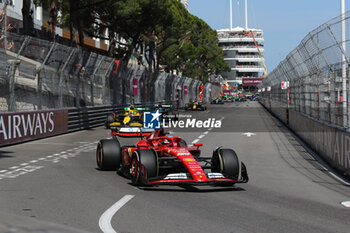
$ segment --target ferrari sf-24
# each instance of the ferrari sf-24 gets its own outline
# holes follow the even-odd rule
[[[97,167],[101,170],[116,170],[119,174],[131,179],[133,185],[139,186],[148,185],[158,186],[159,185],[201,185],[224,186],[231,186],[237,183],[245,183],[249,180],[246,167],[244,163],[240,161],[234,150],[220,147],[215,148],[211,157],[201,157],[201,152],[200,147],[204,144],[196,143],[190,146],[180,137],[174,136],[167,136],[162,128],[151,133],[144,135],[141,130],[137,133],[134,132],[130,135],[143,137],[134,145],[121,146],[116,133],[114,131],[112,139],[103,139],[99,141],[96,152]]]

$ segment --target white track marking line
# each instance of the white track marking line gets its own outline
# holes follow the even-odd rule
[[[67,159],[75,157],[80,154],[84,152],[88,152],[89,151],[94,150],[95,147],[92,145],[96,143],[88,143],[90,144],[83,145],[80,147],[75,148],[49,155],[23,163],[19,165],[8,168],[8,170],[0,170],[0,180],[4,178],[15,178],[22,175],[35,171],[43,167],[44,166],[33,166],[35,162],[36,163],[45,162],[43,163],[49,162],[56,163],[60,162],[64,159]]]
[[[324,168],[329,174],[342,183],[347,186],[350,186],[350,183],[347,182],[336,175],[332,172],[328,170],[328,169],[324,167]]]
[[[192,144],[196,143],[201,139],[205,137],[212,129],[213,131],[213,127],[210,128],[202,134],[199,136],[198,137],[198,138],[192,141]],[[222,117],[218,120],[222,121],[224,118],[225,117]]]
[[[198,139],[194,139],[196,140],[192,141],[192,144],[196,143],[200,140]]]
[[[350,201],[345,201],[340,203],[342,204],[342,205],[347,208],[350,208]]]
[[[99,220],[99,226],[103,233],[117,233],[113,228],[111,224],[112,217],[114,216],[116,212],[120,209],[129,201],[135,196],[133,195],[126,195],[118,201],[108,209],[102,214]]]

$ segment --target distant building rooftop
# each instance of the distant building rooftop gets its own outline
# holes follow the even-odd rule
[[[220,29],[216,31],[221,32],[235,32],[250,31],[262,31],[262,29],[258,29],[250,28],[246,29],[242,27],[234,27],[236,28],[228,29],[230,28],[226,29]]]

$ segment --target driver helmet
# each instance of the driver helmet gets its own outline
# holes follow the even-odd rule
[[[166,146],[170,146],[171,143],[170,142],[168,139],[163,139],[161,143],[162,145]]]

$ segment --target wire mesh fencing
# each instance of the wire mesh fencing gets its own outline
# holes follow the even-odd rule
[[[350,11],[345,14],[337,17],[323,24],[305,36],[299,45],[292,51],[287,56],[268,76],[260,85],[260,89],[264,90],[261,94],[262,100],[270,106],[277,104],[282,108],[286,108],[300,112],[322,121],[346,128],[350,128],[349,119],[350,113],[349,100],[349,73],[350,69],[349,65],[350,51],[350,30],[347,29],[344,33],[346,40],[342,39],[342,24],[350,25]],[[290,85],[285,89],[281,88],[282,81]]]
[[[13,41],[13,47],[9,49],[0,49],[0,112],[34,110],[58,108],[106,105],[116,105],[136,103],[149,103],[165,101],[176,103],[181,107],[188,102],[197,98],[202,81],[162,72],[150,72],[143,66],[131,63],[122,67],[120,61],[113,58],[82,49],[78,47],[74,48],[57,43],[26,36],[11,33],[7,33],[7,41]],[[211,83],[206,85],[205,98],[208,102],[210,95]]]

